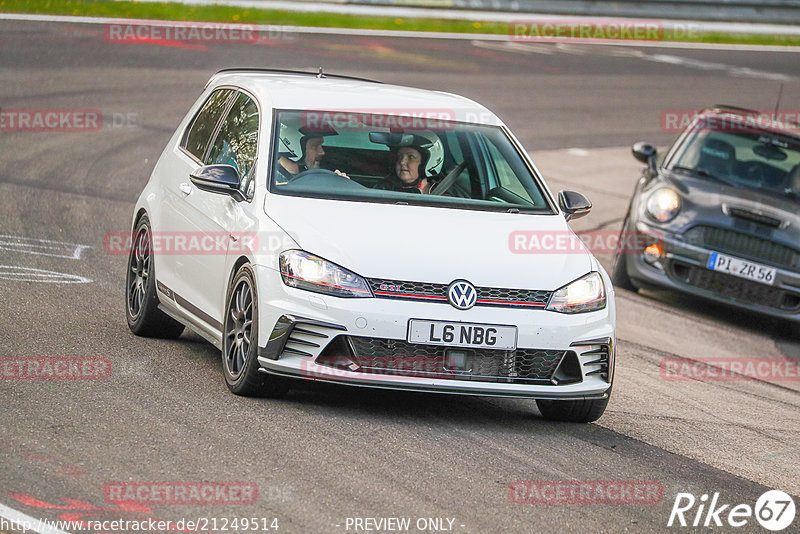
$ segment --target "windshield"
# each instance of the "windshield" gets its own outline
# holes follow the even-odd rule
[[[535,177],[504,131],[499,127],[473,125],[428,118],[346,112],[309,111],[277,111],[270,190],[274,193],[308,197],[516,212],[554,213]]]
[[[770,131],[724,132],[704,130],[693,134],[685,143],[672,162],[671,169],[681,172],[688,172],[700,177],[725,183],[734,187],[744,188],[780,197],[796,199],[800,198],[800,140]]]

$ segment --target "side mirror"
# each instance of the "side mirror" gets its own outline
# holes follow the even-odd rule
[[[653,174],[656,170],[656,165],[657,149],[651,144],[643,142],[637,142],[632,147],[633,156],[639,161],[648,165],[648,167]]]
[[[592,205],[590,201],[583,195],[578,192],[563,190],[558,193],[559,204],[561,208],[565,213],[565,218],[567,221],[585,216],[590,212]]]
[[[227,165],[208,165],[199,168],[190,174],[190,179],[192,183],[202,190],[214,193],[231,195],[236,201],[242,201],[246,199],[240,190],[240,177],[237,170],[233,166]]]

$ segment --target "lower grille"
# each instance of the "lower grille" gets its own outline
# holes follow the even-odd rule
[[[787,269],[800,271],[800,252],[762,237],[758,237],[732,230],[708,226],[696,226],[687,231],[684,235],[687,242],[712,250],[729,253]]]
[[[457,348],[433,345],[413,344],[404,341],[387,339],[350,336],[346,337],[353,352],[346,358],[352,362],[347,368],[352,371],[376,374],[444,379],[469,380],[512,383],[558,383],[553,377],[562,362],[570,358],[577,360],[576,354],[572,351],[528,349],[518,349],[514,351],[503,351],[483,349]],[[575,377],[568,377],[573,382]]]
[[[695,287],[712,292],[723,297],[746,304],[756,304],[786,311],[795,311],[800,310],[800,295],[788,292],[779,288],[755,282],[731,275],[680,262],[671,262],[671,272],[676,278]]]

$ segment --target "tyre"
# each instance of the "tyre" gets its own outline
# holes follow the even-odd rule
[[[566,400],[562,401],[554,400],[536,400],[537,406],[543,417],[549,420],[570,422],[587,423],[595,421],[601,417],[605,410],[609,400],[609,397],[604,399],[582,400]]]
[[[168,316],[158,308],[159,302],[156,292],[156,280],[152,248],[151,231],[148,218],[145,214],[139,220],[134,230],[129,257],[126,279],[126,316],[129,329],[137,336],[172,339],[180,336],[184,329],[184,325]]]
[[[227,295],[223,331],[222,361],[223,371],[228,388],[235,394],[245,396],[281,397],[289,390],[287,379],[260,372],[257,358],[258,342],[258,299],[253,269],[248,263],[240,267],[233,279]]]
[[[627,216],[622,226],[614,256],[611,275],[611,279],[613,286],[635,292],[638,288],[634,284],[628,274],[626,265],[625,256],[626,252],[620,243],[624,243],[624,235],[626,231],[627,221]]]

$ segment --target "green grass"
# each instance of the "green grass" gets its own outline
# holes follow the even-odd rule
[[[164,2],[160,3],[127,1],[91,0],[0,0],[0,12],[121,18],[262,24],[372,29],[509,35],[508,23],[425,18],[402,18],[338,14],[334,13],[309,13],[215,5],[196,6]],[[665,31],[662,40],[669,41],[736,44],[800,46],[800,36],[716,33],[708,32],[685,35],[670,35],[670,31]]]

